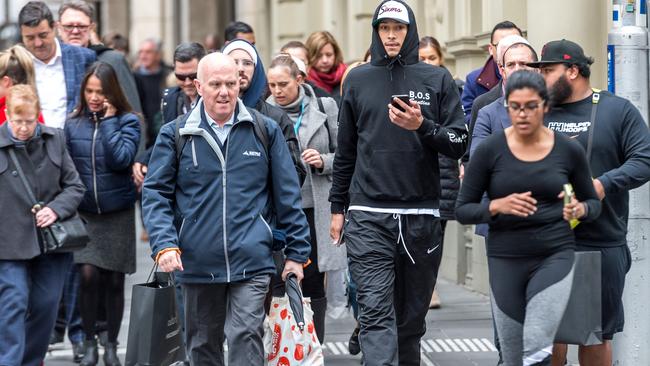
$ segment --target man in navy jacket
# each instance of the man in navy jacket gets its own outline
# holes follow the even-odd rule
[[[264,351],[262,341],[265,298],[271,276],[275,271],[272,255],[273,236],[269,224],[273,210],[275,214],[275,225],[286,234],[286,260],[282,277],[292,272],[301,280],[303,263],[307,262],[310,250],[308,225],[301,208],[298,178],[281,130],[275,122],[246,107],[238,97],[239,89],[237,66],[231,56],[213,52],[200,61],[195,85],[202,98],[193,110],[178,121],[171,122],[163,126],[154,147],[143,189],[143,204],[144,222],[149,233],[153,255],[163,272],[178,271],[176,278],[182,284],[186,312],[185,319],[187,348],[192,364],[223,365],[224,332],[228,341],[230,365],[264,365]],[[255,133],[255,122],[268,130],[268,145],[267,149]]]

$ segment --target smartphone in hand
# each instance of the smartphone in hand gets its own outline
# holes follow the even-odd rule
[[[396,95],[392,95],[391,98],[391,103],[394,107],[403,112],[405,112],[405,109],[400,105],[396,102],[393,100],[396,98],[400,100],[406,104],[410,106],[410,102],[409,95],[405,94],[400,94]]]

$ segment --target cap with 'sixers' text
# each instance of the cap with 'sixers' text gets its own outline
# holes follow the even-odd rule
[[[373,23],[373,26],[375,26],[381,22],[382,20],[389,19],[405,24],[410,24],[408,12],[406,7],[401,2],[395,1],[387,1],[381,5],[377,18]]]

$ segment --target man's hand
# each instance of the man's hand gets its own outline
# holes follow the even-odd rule
[[[286,280],[288,273],[293,273],[295,274],[298,281],[299,282],[301,282],[304,277],[303,270],[303,264],[287,259],[285,262],[284,269],[282,275],[282,277],[283,281],[287,281]]]
[[[344,221],[344,214],[331,214],[330,236],[334,245],[338,245],[340,242],[340,237],[342,232]]]
[[[459,167],[459,179],[462,180],[464,179],[465,169],[465,164],[463,163],[461,163]]]
[[[163,253],[158,259],[158,264],[161,270],[165,272],[172,272],[176,270],[183,271],[183,266],[181,260],[180,255],[177,251],[174,250]]]
[[[503,214],[524,217],[534,214],[537,209],[536,205],[537,201],[532,196],[532,192],[530,191],[523,193],[514,193],[502,198],[491,200],[489,206],[490,215]]]
[[[606,196],[604,187],[601,182],[597,179],[593,179],[593,182],[594,188],[597,194],[598,198],[602,201],[605,197]]]
[[[410,100],[410,106],[405,103],[401,100],[397,98],[393,98],[393,101],[402,107],[405,111],[403,112],[391,104],[388,104],[389,112],[389,117],[391,122],[407,130],[413,131],[418,129],[421,125],[424,119],[422,115],[420,107],[417,102]]]
[[[147,166],[138,162],[135,162],[132,167],[132,169],[133,179],[137,189],[140,191],[142,187],[145,176],[147,172]]]

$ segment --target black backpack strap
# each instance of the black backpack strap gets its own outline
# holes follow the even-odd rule
[[[180,115],[175,121],[175,130],[174,137],[176,148],[176,158],[177,164],[180,162],[180,158],[182,153],[182,151],[187,140],[186,136],[181,136],[179,131],[182,119],[184,119]]]
[[[335,151],[331,138],[329,125],[328,118],[325,119],[324,125],[327,131],[328,137],[328,148],[330,153],[334,153]],[[318,105],[319,111],[327,116],[321,97],[316,97]]]
[[[258,115],[258,111],[252,111],[250,108],[249,111],[251,114],[253,121],[254,132],[256,136],[262,144],[266,154],[270,162],[271,156],[269,150],[269,139],[267,126],[266,122],[262,116]]]
[[[597,109],[601,94],[599,89],[592,88],[593,93],[592,96],[591,121],[591,125],[589,131],[587,147],[586,155],[589,163],[591,158],[593,143],[593,138],[594,132],[597,113]]]

